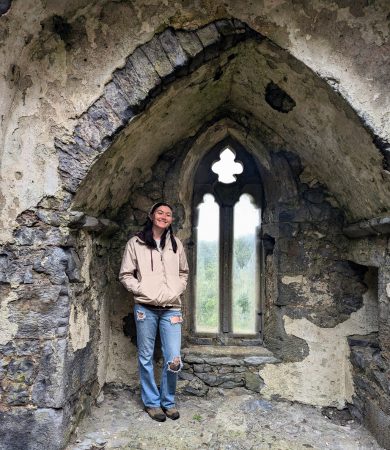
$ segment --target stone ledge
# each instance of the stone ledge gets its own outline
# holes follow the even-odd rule
[[[273,355],[267,348],[259,346],[224,346],[202,345],[192,345],[182,349],[182,354],[185,355],[191,354],[192,355],[208,357],[232,357],[230,358],[239,357],[241,358],[246,357],[273,357]]]
[[[208,364],[212,366],[259,366],[264,364],[277,363],[279,362],[268,349],[261,347],[226,346],[194,345],[183,349],[182,348],[183,361],[192,364]]]
[[[344,227],[343,232],[345,235],[351,238],[358,238],[375,235],[385,235],[390,234],[390,217],[382,217],[378,218],[374,218],[351,224]]]

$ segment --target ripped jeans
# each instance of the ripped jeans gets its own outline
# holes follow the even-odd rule
[[[175,407],[175,395],[178,372],[182,369],[182,364],[180,356],[181,340],[181,328],[182,316],[181,311],[169,309],[163,310],[147,308],[140,304],[135,304],[134,311],[137,333],[138,359],[141,389],[141,397],[145,407],[162,407],[167,409]],[[159,329],[164,361],[159,391],[157,387],[154,376],[153,356],[156,336]]]

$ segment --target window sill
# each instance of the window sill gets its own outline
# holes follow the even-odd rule
[[[216,364],[225,365],[244,365],[249,366],[267,364],[271,364],[280,362],[269,350],[261,346],[226,346],[204,345],[190,345],[182,349],[183,360],[188,363],[203,364],[208,364],[212,365]]]

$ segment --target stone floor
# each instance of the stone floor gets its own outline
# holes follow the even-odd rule
[[[202,398],[179,395],[178,400],[181,416],[180,420],[160,423],[151,420],[143,410],[138,393],[133,393],[128,390],[111,389],[105,392],[104,400],[99,407],[94,407],[90,416],[84,419],[67,450],[129,449],[213,449],[217,450],[262,449],[289,450],[320,449],[355,450],[382,449],[364,427],[337,413],[330,419],[324,415],[324,411],[319,408],[283,401],[267,401],[258,394],[254,394],[242,388],[224,391],[216,389],[209,393],[207,398]],[[330,418],[330,411],[325,411]]]

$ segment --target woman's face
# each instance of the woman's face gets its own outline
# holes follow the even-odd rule
[[[157,208],[153,213],[151,216],[152,224],[153,222],[153,227],[156,227],[162,229],[167,229],[172,223],[173,219],[172,210],[167,206],[163,205],[158,207]]]

